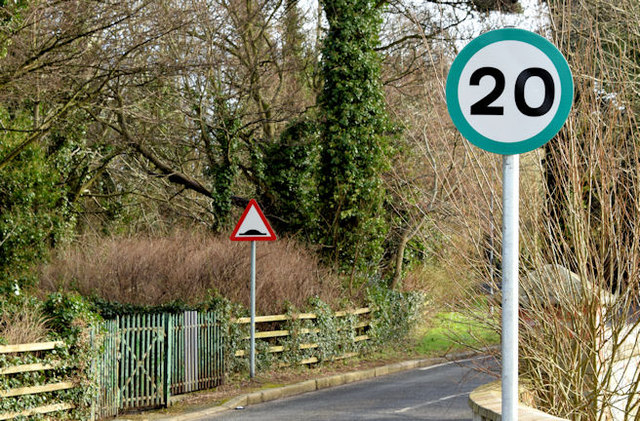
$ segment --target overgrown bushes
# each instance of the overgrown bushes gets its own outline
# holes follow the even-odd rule
[[[9,296],[0,297],[0,343],[16,344],[25,343],[37,342],[47,337],[49,333],[47,326],[47,318],[42,310],[42,302],[33,297],[27,297],[11,295]]]
[[[227,237],[216,236],[201,232],[177,231],[166,237],[138,236],[134,238],[82,238],[73,245],[58,251],[52,262],[41,268],[41,287],[48,291],[68,290],[77,291],[84,296],[95,296],[102,301],[133,305],[156,306],[172,302],[181,302],[188,305],[197,305],[216,295],[223,296],[233,302],[249,307],[249,288],[250,268],[249,249],[246,243],[231,242]],[[302,308],[310,297],[317,296],[334,306],[342,297],[341,280],[327,268],[321,265],[314,253],[292,240],[280,238],[278,242],[257,246],[257,310],[264,314],[282,312],[287,304]]]
[[[0,304],[3,311],[0,326],[0,343],[19,344],[38,342],[49,340],[61,340],[65,344],[50,351],[43,351],[24,353],[0,354],[0,368],[36,363],[55,366],[52,369],[0,375],[0,390],[5,390],[65,382],[73,382],[77,386],[70,389],[11,397],[0,398],[0,412],[20,412],[27,409],[50,404],[71,403],[76,407],[69,411],[59,411],[51,414],[58,420],[89,420],[91,405],[95,391],[95,376],[92,371],[94,358],[99,348],[92,338],[92,327],[96,327],[101,317],[91,310],[91,306],[80,296],[55,293],[42,302],[32,297],[17,296],[5,298]],[[45,419],[40,415],[34,415],[28,419]],[[19,420],[28,418],[19,416]]]
[[[422,293],[416,292],[400,292],[391,290],[381,287],[374,287],[368,290],[369,305],[375,309],[375,317],[372,319],[370,336],[374,339],[374,344],[379,345],[395,342],[405,337],[418,322],[424,302],[425,297]]]

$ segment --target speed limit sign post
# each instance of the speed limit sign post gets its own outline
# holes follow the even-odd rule
[[[508,28],[488,32],[472,40],[457,56],[450,68],[446,88],[447,106],[453,122],[464,137],[477,147],[503,156],[502,333],[502,420],[516,421],[518,400],[518,275],[519,163],[519,155],[542,146],[555,136],[567,119],[573,100],[573,79],[567,62],[558,49],[543,37],[526,30]]]

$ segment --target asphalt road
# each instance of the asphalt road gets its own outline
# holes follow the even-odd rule
[[[377,378],[365,381],[323,390],[289,398],[229,411],[216,416],[202,418],[198,421],[214,420],[273,421],[319,421],[398,420],[411,420],[468,421],[472,418],[468,403],[468,395],[475,388],[496,378],[477,370],[482,367],[497,367],[495,362],[487,358],[476,358],[457,362],[452,362]]]

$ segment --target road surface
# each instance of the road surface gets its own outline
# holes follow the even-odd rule
[[[427,367],[309,393],[294,397],[250,406],[246,408],[233,410],[215,416],[203,417],[197,421],[221,421],[225,420],[262,421],[322,421],[397,420],[469,421],[472,417],[468,402],[468,395],[473,389],[496,379],[477,369],[483,367],[492,367],[495,373],[497,365],[493,360],[481,357]]]

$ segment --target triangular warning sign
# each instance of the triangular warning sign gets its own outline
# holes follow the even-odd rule
[[[276,236],[264,215],[258,205],[255,199],[251,199],[249,203],[237,224],[230,237],[231,241],[272,241],[276,240]]]

